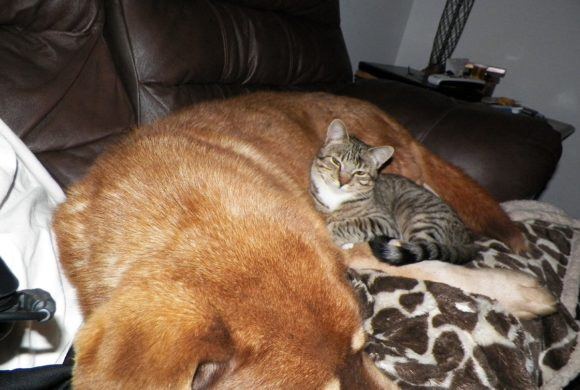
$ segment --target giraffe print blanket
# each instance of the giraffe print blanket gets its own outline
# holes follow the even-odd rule
[[[533,201],[512,201],[503,205],[512,218],[522,225],[531,245],[530,259],[512,254],[501,242],[491,240],[479,242],[481,249],[479,256],[468,266],[477,268],[498,267],[519,270],[535,276],[551,290],[560,300],[558,311],[550,316],[521,322],[487,297],[467,293],[444,284],[389,276],[373,270],[351,272],[351,280],[361,300],[368,339],[367,351],[377,366],[403,389],[560,389],[580,373],[580,348],[578,334],[580,330],[577,313],[580,272],[580,221],[569,218],[561,211],[549,205]]]

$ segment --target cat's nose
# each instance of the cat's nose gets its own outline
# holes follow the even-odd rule
[[[352,175],[349,174],[345,172],[340,172],[339,177],[339,183],[341,187],[349,183],[352,179]]]

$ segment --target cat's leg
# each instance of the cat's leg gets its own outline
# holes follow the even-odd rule
[[[343,249],[351,249],[356,244],[367,242],[374,237],[373,233],[357,227],[355,222],[348,220],[337,221],[329,222],[327,226],[328,229],[334,242]]]
[[[393,276],[398,276],[444,283],[461,289],[468,292],[484,295],[496,300],[507,310],[522,319],[549,314],[555,311],[556,300],[548,290],[543,287],[532,277],[520,272],[498,269],[471,269],[460,266],[438,261],[430,261],[401,266],[394,266],[379,262],[372,255],[367,245],[357,245],[351,250],[345,253],[347,265],[355,269],[373,269],[381,271]]]

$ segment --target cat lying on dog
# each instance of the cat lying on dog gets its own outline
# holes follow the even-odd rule
[[[326,216],[327,226],[334,242],[346,250],[356,243],[369,242],[374,255],[380,260],[395,265],[403,265],[428,260],[438,260],[455,264],[464,264],[474,259],[479,249],[472,235],[451,207],[431,191],[404,177],[394,174],[381,174],[381,169],[396,151],[390,146],[371,147],[348,133],[345,124],[339,119],[334,119],[329,126],[326,141],[312,162],[310,191],[317,209]]]
[[[346,266],[380,269],[395,275],[438,281],[496,298],[509,310],[524,317],[551,312],[554,299],[531,278],[517,273],[498,270],[474,270],[434,261],[397,267],[377,263],[366,245],[345,252],[334,244],[327,231],[322,215],[316,211],[308,192],[310,162],[325,138],[328,122],[339,117],[352,129],[365,129],[365,134],[353,134],[371,145],[394,145],[398,154],[388,169],[430,186],[456,209],[470,229],[502,240],[516,250],[526,249],[522,234],[484,190],[458,170],[425,150],[407,131],[375,106],[358,100],[325,94],[257,93],[228,100],[201,104],[148,126],[143,126],[102,156],[83,180],[69,188],[67,201],[57,211],[54,223],[64,270],[77,289],[85,320],[75,342],[76,358],[73,379],[74,388],[140,389],[269,388],[332,389],[395,388],[363,354],[365,340],[357,302],[345,275]]]

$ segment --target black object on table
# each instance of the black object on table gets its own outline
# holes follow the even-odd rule
[[[561,139],[563,140],[575,132],[575,127],[570,124],[563,122],[550,118],[546,118],[546,120],[550,126],[561,134]]]
[[[422,71],[414,69],[409,67],[405,67],[368,62],[359,62],[357,77],[364,78],[370,76],[373,78],[392,80],[425,88],[462,100],[473,102],[480,102],[484,95],[483,86],[475,88],[473,84],[459,85],[438,85],[432,84],[427,81],[428,75]]]

